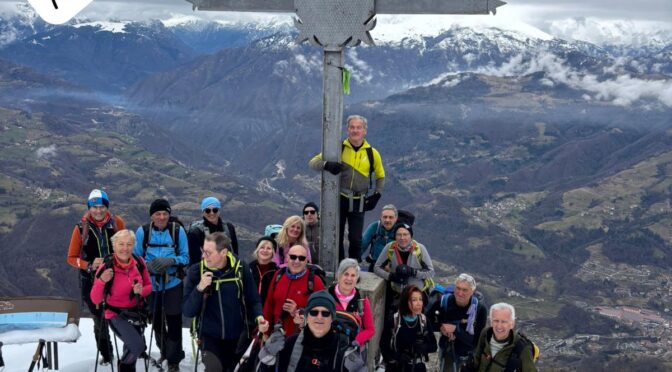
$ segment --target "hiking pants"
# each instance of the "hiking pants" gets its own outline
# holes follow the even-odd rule
[[[221,371],[226,372],[230,372],[234,371],[235,367],[239,360],[239,356],[236,352],[238,340],[224,340],[203,335],[200,337],[203,341],[203,364],[204,362],[206,372]]]
[[[145,349],[146,347],[141,328],[133,325],[119,316],[117,316],[109,320],[110,326],[113,331],[124,343],[123,349],[123,353],[120,359],[120,364],[135,366],[136,361]],[[126,368],[125,369],[130,370],[130,368]]]
[[[93,279],[92,275],[80,273],[80,280],[81,300],[87,307],[94,321],[94,335],[96,342],[98,351],[100,352],[101,356],[104,361],[112,361],[112,351],[113,349],[109,335],[109,331],[108,322],[102,320],[102,309],[100,309],[90,300],[90,295],[93,284]]]
[[[363,197],[359,199],[353,199],[353,211],[349,211],[350,205],[350,199],[342,195],[340,197],[340,215],[339,246],[339,262],[343,260],[345,255],[344,246],[344,238],[345,226],[346,220],[348,225],[348,238],[349,242],[348,257],[361,261],[361,250],[362,236],[364,221],[364,212],[359,212],[359,204],[363,201]]]
[[[163,299],[160,291],[153,292],[150,306],[155,311],[152,317],[153,322],[152,326],[157,344],[161,352],[161,357],[167,360],[169,364],[178,364],[184,357],[184,353],[182,347],[182,302],[183,284],[180,284],[175,287],[166,290]]]

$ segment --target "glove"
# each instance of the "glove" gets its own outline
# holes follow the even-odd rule
[[[404,264],[402,264],[397,266],[395,271],[396,271],[397,276],[401,277],[405,279],[411,277],[415,277],[417,271],[416,269]]]
[[[374,263],[375,262],[371,256],[367,256],[365,259],[366,262],[370,264]]]
[[[164,257],[158,257],[153,259],[147,264],[147,268],[152,272],[156,274],[163,274],[169,267],[174,265],[176,261],[174,258]]]
[[[353,345],[346,350],[344,354],[344,362],[343,367],[345,367],[348,372],[362,372],[367,371],[366,365],[359,350],[359,344],[355,341],[353,341]],[[355,343],[358,346],[354,346]]]
[[[414,349],[415,353],[420,354],[426,354],[428,349],[427,346],[422,338],[418,338],[417,340],[416,338],[414,345]]]
[[[259,352],[259,358],[261,362],[266,365],[271,365],[275,364],[276,359],[276,355],[284,348],[285,344],[285,339],[281,324],[277,324],[274,328],[275,329]]]
[[[403,283],[404,279],[395,273],[389,273],[389,275],[388,280],[395,283],[399,284]]]
[[[338,175],[343,169],[343,165],[342,164],[338,162],[326,161],[323,169],[329,172],[334,175]]]
[[[381,197],[381,194],[377,192],[372,193],[374,194],[365,197],[364,202],[364,211],[369,211],[373,210],[376,206]]]

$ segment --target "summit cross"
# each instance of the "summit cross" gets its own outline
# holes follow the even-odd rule
[[[299,17],[294,19],[300,33],[297,42],[301,43],[307,40],[323,49],[323,101],[322,124],[322,160],[341,162],[341,131],[343,116],[343,88],[342,84],[343,62],[343,48],[357,45],[363,42],[373,45],[373,41],[369,32],[376,26],[376,14],[495,14],[498,7],[507,3],[500,0],[185,0],[193,4],[193,10],[212,11],[268,12],[294,13]],[[328,172],[322,172],[321,197],[320,262],[326,271],[335,273],[338,263],[339,207],[339,175],[333,175]]]

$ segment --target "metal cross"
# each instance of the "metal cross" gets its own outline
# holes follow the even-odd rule
[[[342,85],[343,47],[358,45],[362,41],[368,44],[374,44],[369,31],[375,27],[375,14],[495,14],[497,7],[507,4],[500,0],[187,0],[197,10],[296,13],[299,18],[294,21],[300,32],[297,42],[309,41],[323,48],[324,52],[323,67],[323,81],[322,156],[324,160],[341,161],[341,129],[343,117],[343,90]],[[339,177],[323,171],[322,176],[321,201],[320,262],[326,271],[335,273],[338,263],[339,210]]]

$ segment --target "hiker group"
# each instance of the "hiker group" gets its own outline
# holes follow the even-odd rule
[[[368,371],[366,359],[376,331],[373,309],[385,319],[379,346],[385,371],[427,371],[428,354],[439,352],[440,371],[536,371],[537,346],[515,330],[515,309],[507,303],[493,304],[488,312],[472,275],[460,274],[452,285],[444,287],[434,282],[435,271],[427,248],[413,237],[414,215],[389,204],[382,206],[380,219],[364,229],[364,215],[375,208],[382,195],[385,176],[381,155],[366,141],[367,119],[356,114],[347,118],[347,138],[343,141],[341,162],[324,161],[319,153],[308,162],[312,169],[340,175],[339,265],[331,283],[318,263],[321,254],[319,208],[313,201],[305,204],[301,214],[288,217],[282,225],[268,225],[257,242],[249,264],[240,254],[235,225],[222,219],[222,203],[213,195],[200,202],[202,217],[186,226],[173,215],[169,200],[158,198],[149,205],[149,222],[132,231],[126,228],[123,218],[110,213],[110,200],[104,191],[93,189],[87,200],[88,211],[74,227],[66,261],[79,270],[81,296],[93,318],[97,350],[95,368],[109,365],[112,371],[135,371],[138,359],[144,360],[144,369],[178,371],[185,356],[182,339],[183,322],[189,318],[194,346],[194,369],[200,361],[208,371]],[[356,287],[362,270],[369,270],[386,281],[385,303],[373,303]],[[123,352],[115,355],[109,331],[123,342]],[[148,343],[143,334],[148,323],[153,328]],[[158,358],[152,357],[152,344],[158,346]],[[348,243],[346,256],[344,240],[347,223]],[[489,315],[491,327],[485,327]],[[434,331],[440,334],[438,343]]]

